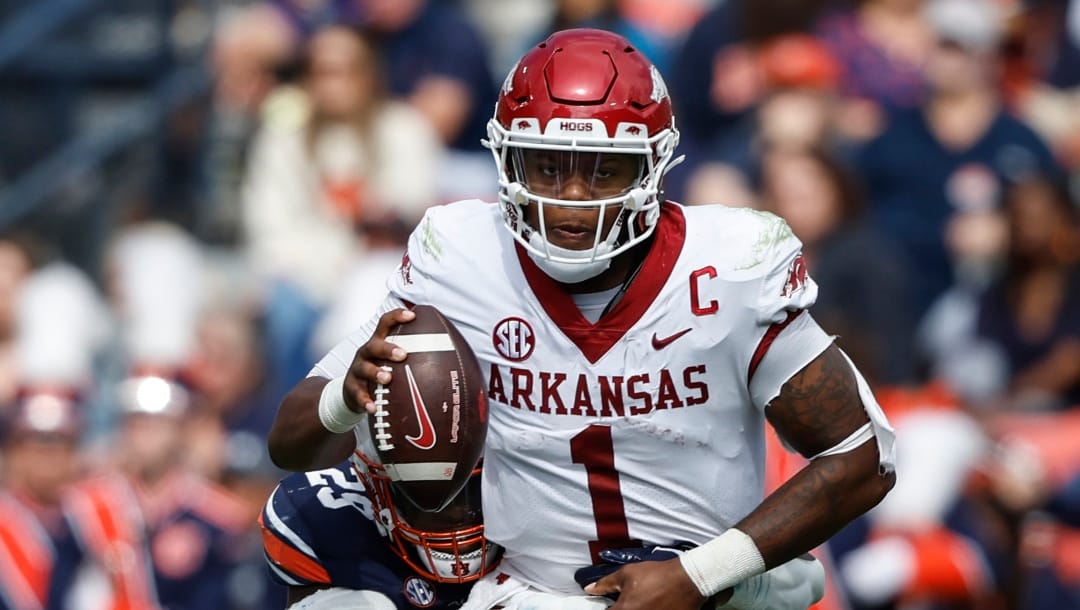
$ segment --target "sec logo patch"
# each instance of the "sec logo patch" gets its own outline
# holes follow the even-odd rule
[[[510,317],[501,321],[495,326],[492,336],[493,343],[497,352],[508,360],[518,362],[527,359],[532,353],[535,347],[535,334],[528,322],[523,319],[515,317]]]
[[[404,596],[413,606],[421,608],[428,608],[434,605],[436,601],[436,595],[433,586],[425,580],[415,576],[411,576],[404,581]]]

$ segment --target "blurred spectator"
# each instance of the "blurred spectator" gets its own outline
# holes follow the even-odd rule
[[[524,41],[529,41],[536,31],[550,20],[555,8],[553,1],[537,2],[533,0],[464,0],[460,1],[467,13],[470,21],[476,25],[488,45],[490,58],[490,72],[499,78],[509,72],[518,58]]]
[[[628,19],[642,28],[670,43],[681,41],[690,30],[708,9],[717,4],[717,0],[619,0],[620,12]]]
[[[71,530],[61,510],[61,495],[78,476],[78,447],[80,423],[74,398],[56,393],[36,393],[23,396],[4,417],[0,453],[2,472],[0,487],[0,509],[4,516],[0,523],[0,582],[0,607],[15,609],[44,609],[50,597],[56,598],[55,591],[74,576],[70,565],[57,560],[57,548],[70,544]]]
[[[17,315],[17,304],[20,292],[35,263],[31,250],[32,246],[22,238],[14,235],[0,238],[0,409],[5,409],[14,402],[19,383],[19,376],[16,353]]]
[[[838,336],[838,343],[873,383],[894,385],[914,382],[912,341],[914,325],[907,302],[909,273],[898,250],[864,220],[862,197],[851,176],[833,159],[819,150],[783,148],[772,148],[765,154],[761,175],[761,207],[784,218],[802,242],[806,264],[822,289],[812,312],[825,329]]]
[[[354,21],[358,18],[356,0],[265,0],[225,12],[217,28],[211,57],[215,76],[215,99],[224,111],[254,116],[266,97],[277,83],[276,71],[293,58],[315,31],[322,27]]]
[[[986,426],[996,441],[995,449],[976,474],[977,487],[984,503],[984,520],[997,519],[998,537],[1003,528],[1012,545],[1008,551],[1014,558],[1014,572],[1003,585],[1019,608],[1074,608],[1080,606],[1080,575],[1075,560],[1080,556],[1080,480],[1080,446],[1075,441],[1080,430],[1080,411],[1073,409],[1065,412],[1049,413],[1004,413],[988,418]]]
[[[4,510],[6,531],[14,536],[0,535],[0,545],[14,558],[22,557],[28,561],[0,562],[0,588],[6,593],[0,599],[16,608],[41,608],[57,600],[57,596],[76,576],[74,563],[65,560],[59,550],[73,543],[70,527],[62,512],[61,498],[84,470],[79,448],[85,423],[84,408],[97,383],[95,365],[110,331],[104,303],[86,275],[66,263],[53,262],[30,273],[21,283],[14,306],[15,352],[19,398],[2,419],[4,440],[4,483],[10,496]]]
[[[200,320],[193,352],[183,373],[185,381],[192,391],[194,407],[199,414],[219,421],[227,435],[226,449],[239,455],[226,456],[219,469],[208,469],[203,472],[212,479],[220,479],[225,469],[236,468],[242,471],[256,470],[264,450],[264,440],[271,426],[277,407],[277,397],[269,383],[268,372],[256,321],[250,312],[239,309],[218,308],[206,312]],[[275,470],[273,480],[280,477]],[[255,455],[250,455],[253,446]]]
[[[334,26],[319,31],[308,46],[304,90],[282,90],[268,105],[265,121],[255,141],[245,183],[243,206],[248,258],[255,270],[273,284],[266,306],[268,348],[281,384],[287,388],[287,379],[300,379],[311,366],[306,343],[319,312],[337,288],[339,278],[353,257],[359,255],[355,224],[375,218],[392,217],[413,224],[435,200],[436,179],[442,146],[427,121],[411,106],[385,98],[375,50],[368,38],[352,28]]]
[[[816,33],[844,65],[839,89],[843,100],[843,128],[850,137],[864,140],[877,134],[883,126],[886,113],[893,109],[914,107],[925,101],[926,89],[924,66],[937,39],[923,12],[924,0],[867,0],[852,7],[829,13],[816,25]]]
[[[725,0],[704,14],[690,32],[672,64],[673,72],[670,83],[681,131],[690,144],[712,141],[723,136],[723,131],[757,103],[763,91],[756,63],[756,46],[772,37],[787,33],[803,31],[816,16],[823,1],[764,0]]]
[[[1008,243],[999,277],[985,290],[954,293],[952,307],[961,308],[951,313],[951,324],[955,329],[949,341],[937,349],[938,368],[963,394],[978,397],[979,409],[1042,410],[1080,405],[1080,328],[1074,312],[1080,311],[1080,222],[1077,210],[1060,184],[1036,177],[1008,189],[1004,212],[1008,227]],[[979,390],[970,389],[973,383],[979,383]]]
[[[1014,399],[1014,407],[1024,407],[1025,398],[1042,395],[1038,401],[1065,406],[1080,405],[1080,324],[1075,314],[1080,308],[1080,221],[1077,209],[1061,186],[1042,180],[1033,180],[1015,185],[1006,201],[1006,212],[1011,230],[1002,278],[980,298],[979,335],[1000,345],[1006,352],[1009,365],[1010,391]]]
[[[63,551],[92,576],[79,579],[65,597],[73,607],[113,607],[230,608],[228,578],[240,559],[235,541],[250,525],[238,501],[187,470],[183,463],[188,395],[185,389],[165,377],[147,374],[127,378],[118,387],[117,400],[122,416],[114,440],[113,467],[75,486],[64,501],[79,543]],[[126,560],[118,563],[113,556],[117,547],[125,549]]]
[[[112,386],[131,374],[135,362],[147,369],[172,372],[182,368],[192,349],[199,315],[207,300],[206,253],[201,244],[178,226],[165,222],[145,221],[118,228],[106,246],[104,270],[104,291],[116,326],[100,372],[101,379],[99,395],[94,397],[87,415],[89,440],[95,455],[109,450],[104,446],[115,427],[118,414]]]
[[[784,34],[762,43],[755,52],[753,75],[762,88],[761,97],[753,109],[727,128],[724,135],[709,143],[702,143],[697,167],[690,172],[684,200],[687,204],[712,203],[740,206],[754,206],[751,179],[758,173],[763,152],[770,147],[789,148],[814,148],[841,150],[841,143],[836,140],[834,91],[839,73],[839,63],[819,41],[805,34]]]
[[[35,271],[24,281],[18,298],[17,315],[16,356],[19,380],[22,388],[69,391],[81,394],[93,387],[95,380],[95,362],[106,345],[112,330],[106,307],[96,288],[85,274],[67,263],[53,262]]]
[[[716,160],[706,152],[718,140],[723,141],[745,115],[758,96],[758,90],[751,53],[747,44],[743,20],[745,0],[725,0],[716,4],[691,29],[681,47],[673,54],[672,71],[667,79],[681,135],[680,146],[688,161],[676,167],[665,177],[665,187],[668,197],[690,203],[710,202],[737,205],[741,202],[710,198],[712,193],[690,197],[688,183],[700,162]],[[719,196],[724,196],[723,188],[746,194],[748,190],[741,175],[725,171],[720,174],[716,191]]]
[[[389,92],[395,97],[406,99],[424,114],[453,154],[443,169],[438,192],[447,200],[467,196],[490,196],[490,186],[495,180],[489,154],[481,146],[496,97],[496,87],[490,71],[488,50],[478,31],[458,8],[448,3],[427,0],[359,0],[365,27],[373,36],[382,57]]]
[[[238,6],[226,4],[218,8],[214,35],[209,56],[214,84],[208,116],[204,128],[203,161],[200,170],[206,183],[199,223],[201,233],[217,238],[236,239],[244,163],[261,109],[270,94],[295,68],[296,59],[312,34],[319,28],[335,24],[355,23],[358,19],[357,0],[259,0]]]
[[[235,500],[237,521],[249,525],[255,523],[266,500],[282,474],[270,461],[265,440],[277,408],[279,390],[275,387],[262,342],[257,311],[242,303],[216,304],[205,312],[199,322],[193,351],[182,376],[191,392],[192,409],[186,420],[185,464],[195,473],[225,490]],[[260,539],[256,530],[249,527],[230,538],[236,562],[231,568],[227,584],[230,608],[259,609],[277,607],[284,598],[284,589],[265,578]]]
[[[931,392],[912,392],[902,413],[889,412],[898,437],[898,463],[908,474],[884,502],[868,513],[866,519],[846,529],[829,542],[836,554],[842,581],[854,610],[878,610],[888,608],[997,608],[1003,602],[1000,592],[1001,578],[1010,566],[998,563],[995,548],[988,545],[979,529],[983,522],[978,515],[968,514],[964,495],[972,472],[988,455],[992,444],[976,421],[951,402],[939,403]]]
[[[399,221],[375,219],[361,224],[360,233],[364,241],[365,255],[355,259],[340,281],[339,288],[325,314],[321,319],[312,338],[312,352],[324,353],[335,345],[341,336],[363,326],[376,312],[386,295],[385,278],[402,264],[408,238],[413,227]]]
[[[927,15],[939,39],[926,62],[930,98],[918,109],[902,110],[891,116],[886,130],[857,155],[861,172],[868,186],[872,212],[882,230],[898,241],[918,274],[914,275],[915,315],[920,319],[934,300],[958,278],[944,239],[949,224],[964,221],[966,215],[983,214],[999,206],[1004,182],[1040,173],[1051,175],[1059,171],[1050,151],[1033,131],[1003,110],[996,86],[997,47],[1002,26],[993,5],[979,0],[934,0],[927,5]]]
[[[206,302],[205,279],[205,253],[202,246],[186,232],[172,224],[151,221],[122,227],[113,237],[109,245],[106,260],[106,292],[113,311],[119,322],[120,351],[126,360],[124,375],[130,372],[131,362],[137,360],[141,366],[172,371],[183,364],[191,351],[199,315]]]
[[[1014,85],[1017,109],[1022,116],[1049,141],[1059,158],[1075,176],[1080,170],[1080,0],[1031,1],[1021,16],[1018,31],[1014,33],[1021,66],[1015,70],[1018,74]]]

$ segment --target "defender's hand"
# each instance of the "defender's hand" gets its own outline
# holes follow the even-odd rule
[[[707,601],[700,593],[683,568],[678,558],[664,561],[648,561],[628,564],[584,589],[587,593],[593,595],[608,595],[618,592],[618,601],[609,610],[653,610],[660,608],[675,610],[699,610]],[[730,597],[730,590],[719,593],[713,601],[721,604]]]
[[[411,322],[415,317],[415,313],[407,309],[399,308],[388,312],[381,317],[371,338],[358,349],[349,368],[344,384],[344,398],[349,408],[357,412],[361,412],[361,406],[369,415],[375,412],[374,400],[369,389],[374,384],[388,384],[391,380],[391,374],[378,366],[377,361],[404,361],[408,354],[404,349],[387,341],[386,337],[394,326]]]

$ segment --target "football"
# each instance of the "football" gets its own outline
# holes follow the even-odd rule
[[[405,349],[409,356],[404,361],[380,363],[393,374],[390,384],[376,384],[372,389],[377,411],[367,421],[377,454],[396,490],[420,509],[426,511],[438,511],[445,507],[464,486],[481,457],[487,428],[487,410],[485,383],[480,366],[471,349],[454,325],[432,306],[416,305],[411,309],[417,314],[413,321],[393,327],[387,340]]]

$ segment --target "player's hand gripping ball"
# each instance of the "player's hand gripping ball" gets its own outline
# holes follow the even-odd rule
[[[416,315],[413,321],[395,326],[386,340],[407,351],[408,357],[402,362],[381,362],[382,366],[391,372],[392,380],[388,385],[376,384],[372,389],[376,407],[374,415],[367,418],[372,440],[388,476],[396,482],[395,488],[423,511],[438,511],[445,507],[464,486],[481,457],[487,428],[487,404],[484,378],[475,355],[453,324],[432,306],[417,305],[412,308]]]

